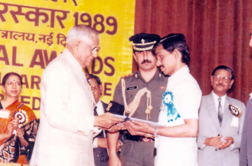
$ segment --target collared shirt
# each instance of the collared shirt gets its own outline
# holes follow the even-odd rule
[[[198,110],[200,103],[202,94],[198,84],[194,78],[193,78],[189,72],[189,70],[188,66],[184,66],[179,70],[171,76],[168,79],[168,83],[166,89],[165,96],[163,96],[163,101],[160,114],[159,117],[159,123],[166,126],[173,126],[177,125],[184,124],[184,119],[188,119],[192,118],[194,119],[198,119]],[[177,120],[170,119],[169,123],[167,117],[169,116],[166,116],[168,107],[169,104],[169,108],[171,108],[175,109],[180,117],[181,118],[171,117],[169,118],[174,118]],[[164,102],[164,98],[166,95],[167,99],[166,104]]]
[[[227,94],[223,95],[225,96],[220,97],[213,92],[215,91],[212,91],[212,93],[214,100],[216,111],[218,113],[219,100],[217,99],[221,98],[221,102],[222,110],[224,110],[224,102],[225,104]]]
[[[97,109],[96,110],[99,117],[101,115],[104,114],[104,108],[102,102],[99,100],[96,104]],[[95,136],[99,134],[101,132],[103,132],[104,138],[106,137],[106,132],[105,134],[104,130],[100,129],[97,128],[97,132],[95,128],[94,131],[95,133],[96,131]],[[94,138],[93,143],[93,148],[97,148],[98,146],[98,138]]]
[[[189,72],[188,66],[184,66],[168,78],[168,84],[165,92],[163,96],[163,104],[159,116],[159,124],[166,126],[175,126],[185,124],[184,119],[198,119],[198,110],[200,105],[202,93],[198,84],[196,80],[192,76]],[[174,166],[196,166],[197,162],[197,150],[196,137],[167,137],[158,135],[155,139],[155,143],[157,150],[157,155],[155,159],[155,165],[161,166],[165,166],[170,163]]]
[[[97,109],[96,109],[98,116],[99,116],[103,114],[104,114],[104,110],[102,102],[100,100],[96,103]]]

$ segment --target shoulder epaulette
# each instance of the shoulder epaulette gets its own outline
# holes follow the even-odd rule
[[[133,75],[135,74],[133,73],[126,75],[122,77],[120,77],[120,79],[132,76]]]

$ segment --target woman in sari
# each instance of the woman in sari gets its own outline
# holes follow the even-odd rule
[[[13,127],[14,131],[10,133],[12,134],[7,135],[8,137],[0,140],[0,162],[8,163],[13,162],[21,163],[23,164],[27,164],[29,159],[27,161],[27,154],[32,151],[33,146],[35,138],[33,130],[36,129],[37,123],[37,119],[34,113],[29,107],[18,101],[19,94],[21,93],[22,85],[22,80],[21,76],[13,72],[11,72],[6,74],[3,78],[2,83],[2,90],[5,94],[5,98],[0,101],[0,110],[6,114],[5,117],[0,117],[0,134],[5,133],[5,137],[6,137],[6,133],[9,133]]]

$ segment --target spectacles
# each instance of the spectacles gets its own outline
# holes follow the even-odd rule
[[[231,78],[226,76],[222,77],[219,75],[215,76],[213,76],[214,79],[218,81],[222,80],[223,82],[228,83],[230,83],[228,82],[232,79]]]
[[[90,84],[91,91],[95,91],[100,87],[96,86],[91,86]]]
[[[100,47],[93,47],[89,45],[82,41],[81,42],[88,46],[91,50],[93,52],[94,52],[98,53],[100,49]]]

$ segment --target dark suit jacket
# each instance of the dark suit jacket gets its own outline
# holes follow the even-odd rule
[[[239,161],[240,166],[252,166],[252,99],[249,99],[247,103],[246,113],[244,123],[241,143],[240,152],[240,163]]]
[[[93,148],[94,157],[95,163],[96,166],[108,166],[108,155],[107,150],[106,148],[96,147],[98,148]],[[102,131],[102,132],[95,137],[94,136],[94,140],[96,138],[104,138],[103,132],[105,132],[105,130]],[[108,105],[102,102],[104,110],[104,113]]]

